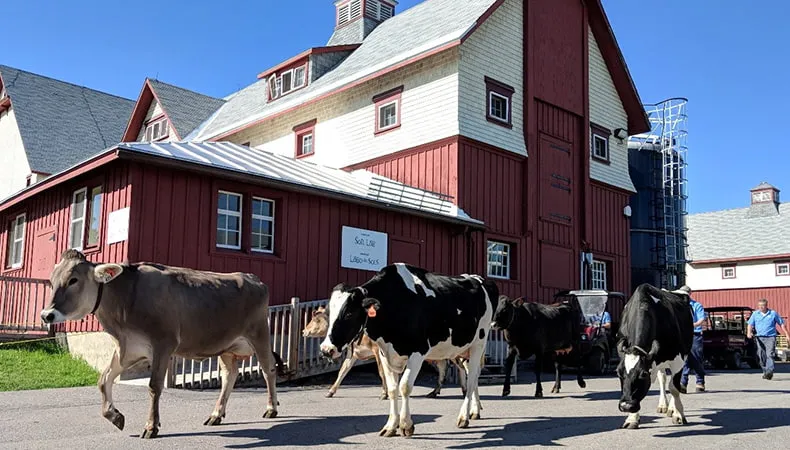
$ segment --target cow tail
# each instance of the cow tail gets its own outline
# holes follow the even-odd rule
[[[580,304],[576,296],[570,296],[569,302],[573,316],[575,316],[576,320],[572,320],[573,344],[579,349],[581,339],[582,329],[582,325],[585,321]]]

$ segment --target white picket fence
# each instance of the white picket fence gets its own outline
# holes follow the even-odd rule
[[[321,355],[319,346],[323,338],[306,338],[302,336],[302,331],[312,318],[313,311],[322,306],[326,306],[329,300],[321,300],[302,302],[297,298],[293,298],[290,304],[270,307],[270,317],[269,322],[272,339],[273,349],[281,358],[285,367],[285,376],[278,376],[278,382],[303,378],[338,371],[343,360],[331,361]],[[221,384],[218,357],[201,360],[181,358],[172,358],[166,381],[168,387],[188,389],[218,388]],[[492,330],[486,350],[487,366],[503,366],[507,351],[507,346],[500,332]],[[261,379],[261,373],[257,358],[254,355],[239,362],[239,382]],[[457,376],[451,364],[448,370],[448,382],[455,382]],[[357,362],[357,364],[375,363],[375,360]]]

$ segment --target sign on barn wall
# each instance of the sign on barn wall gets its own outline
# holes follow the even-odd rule
[[[129,217],[129,207],[114,211],[109,214],[107,230],[107,244],[110,244],[124,241],[128,239]]]
[[[347,268],[374,271],[378,271],[387,264],[387,253],[388,235],[384,233],[344,226],[342,227],[341,252],[341,266]]]

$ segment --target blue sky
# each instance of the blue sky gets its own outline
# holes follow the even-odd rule
[[[689,209],[693,213],[748,205],[748,190],[763,180],[790,191],[790,153],[785,135],[788,126],[786,106],[790,105],[790,30],[785,21],[790,15],[790,2],[783,0],[761,0],[758,6],[738,0],[697,1],[689,0],[664,0],[651,3],[641,0],[602,0],[643,101],[650,104],[671,97],[688,97]],[[151,4],[89,0],[30,0],[26,2],[3,2],[3,37],[0,41],[0,63],[135,99],[146,75],[211,95],[224,96],[254,82],[257,73],[312,46],[324,45],[333,31],[334,11],[333,0],[290,0],[286,2],[242,0],[218,3],[206,0],[160,2]],[[417,4],[421,0],[401,0],[398,12]]]

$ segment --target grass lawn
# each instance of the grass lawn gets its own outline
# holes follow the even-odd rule
[[[0,391],[24,390],[69,387],[88,386],[97,384],[99,374],[83,360],[74,358],[66,351],[62,349],[53,341],[41,341],[32,343],[0,345]]]

